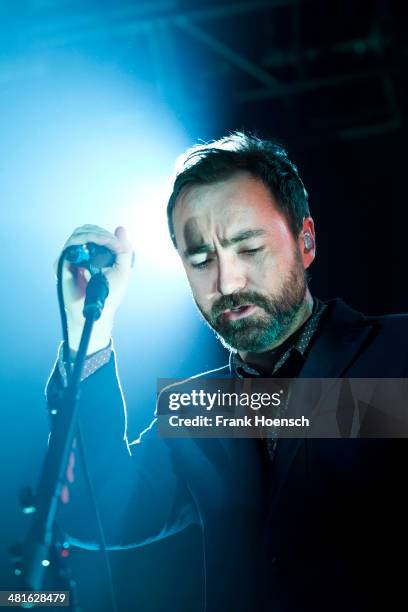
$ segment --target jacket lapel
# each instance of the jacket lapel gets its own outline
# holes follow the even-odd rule
[[[328,303],[328,311],[322,320],[318,336],[311,349],[299,376],[301,378],[338,378],[344,375],[374,327],[368,324],[364,316],[350,308],[343,301],[338,299]],[[280,439],[277,445],[274,463],[273,496],[276,501],[289,473],[294,458],[304,442],[302,438],[297,439]],[[302,415],[312,414],[314,406],[313,397],[300,397],[295,383],[290,405],[295,408],[301,406]]]
[[[335,300],[327,305],[332,309],[322,321],[319,336],[311,349],[305,364],[300,374],[301,378],[337,378],[342,377],[345,371],[351,364],[354,358],[372,330],[373,326],[368,324],[364,316],[350,308],[341,300]]]

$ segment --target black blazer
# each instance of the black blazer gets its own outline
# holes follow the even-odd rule
[[[407,508],[405,489],[408,446],[407,440],[339,439],[278,440],[273,468],[267,463],[261,441],[250,439],[164,439],[157,437],[155,427],[149,428],[135,444],[124,439],[125,415],[123,399],[113,359],[81,384],[80,426],[86,449],[88,468],[94,485],[107,543],[111,549],[140,546],[175,533],[194,523],[201,525],[203,536],[207,612],[257,610],[280,612],[372,610],[384,602],[393,611],[405,579],[405,567],[398,555],[406,553],[408,541],[406,524]],[[340,300],[329,301],[316,339],[307,357],[300,377],[405,378],[408,371],[408,315],[367,317],[351,309]],[[78,468],[75,482],[70,488],[70,503],[60,508],[59,521],[75,545],[94,548],[97,540],[94,519],[81,473]],[[52,405],[62,389],[56,367],[48,385],[48,400]],[[201,376],[230,377],[229,366]],[[197,601],[197,611],[205,605]]]

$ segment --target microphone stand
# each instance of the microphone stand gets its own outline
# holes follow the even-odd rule
[[[55,416],[47,452],[43,463],[33,507],[34,520],[22,548],[21,565],[18,571],[27,590],[41,590],[50,567],[58,563],[57,559],[63,555],[55,555],[55,518],[65,477],[68,462],[76,430],[81,375],[94,323],[101,315],[109,290],[108,281],[100,270],[92,275],[87,286],[83,313],[85,320],[79,347],[71,374],[68,378],[68,385],[64,391],[60,405]],[[66,578],[57,566],[57,571],[62,579]]]

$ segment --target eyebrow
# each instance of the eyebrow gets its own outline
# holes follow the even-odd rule
[[[220,242],[223,247],[227,247],[257,236],[263,235],[267,232],[263,229],[256,229],[254,230],[246,230],[239,233],[229,239],[224,239],[220,241]],[[214,252],[214,248],[208,244],[200,244],[200,245],[188,247],[184,252],[184,257],[190,257],[194,255],[205,253],[209,253]]]

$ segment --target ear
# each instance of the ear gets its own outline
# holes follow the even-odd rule
[[[303,222],[302,228],[299,234],[298,241],[299,249],[305,270],[309,267],[315,258],[316,254],[316,243],[314,223],[312,217],[306,217]]]

